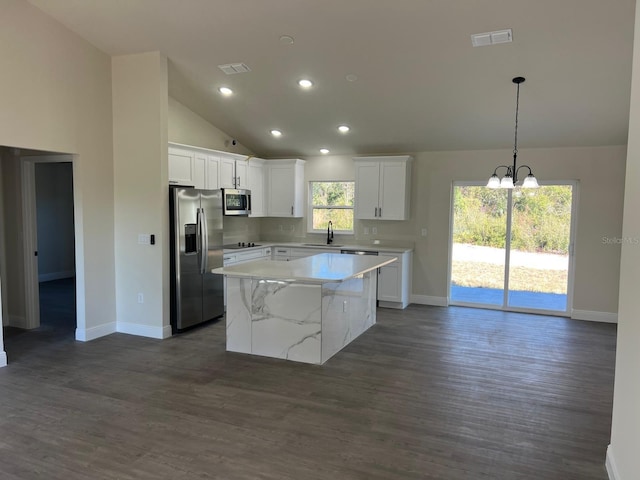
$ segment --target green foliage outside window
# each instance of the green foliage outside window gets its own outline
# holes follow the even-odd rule
[[[514,192],[513,203],[511,248],[523,251],[568,254],[572,196],[572,187],[562,185],[552,185],[533,190],[522,189]],[[482,187],[462,187],[454,188],[454,223],[453,242],[503,248],[506,240],[507,191]]]
[[[332,221],[334,231],[342,231],[353,232],[354,218],[354,198],[355,182],[343,182],[328,181],[324,182],[310,182],[311,195],[312,225],[313,230],[322,230],[326,229],[329,221]]]

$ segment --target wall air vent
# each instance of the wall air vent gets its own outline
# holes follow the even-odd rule
[[[506,29],[504,30],[475,34],[471,35],[471,39],[473,47],[487,46],[504,43],[508,43],[512,42],[512,29]]]
[[[250,71],[250,68],[246,64],[242,63],[235,63],[231,64],[217,65],[225,74],[229,75],[241,73],[245,73]]]

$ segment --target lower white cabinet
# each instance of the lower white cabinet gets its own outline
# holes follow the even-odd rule
[[[291,258],[291,248],[287,247],[277,247],[277,246],[272,248],[272,259],[276,261],[289,261]]]
[[[411,287],[410,281],[411,277],[411,252],[405,252],[401,254],[386,252],[379,252],[380,257],[396,257],[397,259],[392,263],[379,268],[378,271],[378,304],[380,307],[404,309],[408,306]]]

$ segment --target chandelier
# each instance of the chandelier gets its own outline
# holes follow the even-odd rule
[[[512,189],[517,185],[518,177],[518,173],[520,169],[524,168],[528,169],[528,174],[522,183],[522,188],[538,188],[538,183],[529,166],[525,165],[517,166],[517,155],[518,151],[517,147],[518,129],[519,97],[520,85],[525,81],[525,77],[516,77],[511,80],[517,85],[516,111],[515,120],[515,136],[513,154],[513,165],[501,165],[496,168],[490,178],[486,186],[489,188],[501,188]],[[505,168],[506,172],[501,179],[497,173],[500,168]]]

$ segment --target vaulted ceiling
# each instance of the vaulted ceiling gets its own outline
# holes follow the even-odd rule
[[[263,157],[318,155],[319,148],[326,147],[334,154],[379,153],[505,148],[512,147],[516,90],[511,78],[524,75],[526,82],[521,85],[519,147],[550,147],[625,144],[627,139],[635,0],[127,0],[29,0],[33,4],[105,52],[114,56],[159,50],[170,59],[170,95]],[[472,48],[470,34],[511,28],[514,42],[484,47]],[[244,62],[251,71],[227,76],[217,65]],[[305,91],[296,84],[300,78],[311,78],[315,86]],[[351,126],[349,134],[340,134],[335,128],[341,123]],[[235,92],[226,98],[216,90],[223,85]],[[284,132],[279,139],[270,134],[272,128]],[[293,43],[282,42],[281,36],[293,37]]]

